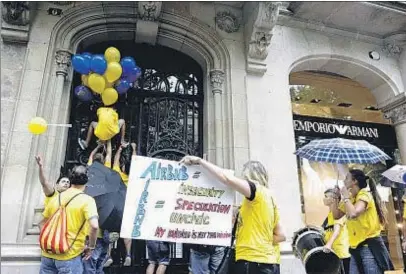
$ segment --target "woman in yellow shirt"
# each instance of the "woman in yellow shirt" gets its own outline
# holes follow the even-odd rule
[[[254,161],[250,161],[245,164],[243,168],[243,179],[238,178],[227,171],[203,159],[193,156],[185,156],[180,162],[189,165],[196,164],[200,165],[215,176],[224,184],[232,188],[242,194],[245,198],[242,203],[239,214],[236,236],[236,265],[234,274],[251,274],[264,273],[275,274],[279,273],[278,260],[279,256],[278,249],[274,247],[280,242],[285,240],[279,221],[279,213],[274,200],[268,188],[268,175],[266,170],[260,162]]]
[[[378,193],[374,182],[360,170],[354,169],[349,172],[345,178],[344,185],[341,189],[341,193],[343,200],[340,204],[334,203],[332,207],[332,212],[335,220],[341,219],[345,214],[347,217],[347,224],[351,256],[350,267],[350,274],[356,274],[360,273],[369,274],[382,274],[388,270],[393,270],[393,266],[390,257],[389,253],[380,235],[382,229],[386,224],[386,211]],[[369,179],[369,191],[367,189]]]
[[[332,212],[332,208],[333,204],[338,202],[341,198],[335,193],[334,189],[329,189],[324,192],[325,197],[323,201],[325,206],[329,206],[330,210],[326,219],[323,225],[324,232],[324,237],[326,244],[324,247],[326,253],[332,251],[340,258],[342,265],[342,269],[341,273],[349,274],[350,259],[348,233],[346,225],[346,218],[345,216],[338,220],[334,220]]]

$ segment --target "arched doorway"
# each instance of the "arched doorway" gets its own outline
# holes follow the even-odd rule
[[[296,146],[300,147],[315,139],[336,138],[358,139],[365,140],[379,147],[395,160],[373,165],[355,165],[351,164],[339,166],[335,164],[313,162],[298,158],[298,168],[301,190],[303,219],[307,225],[321,225],[327,216],[328,208],[323,205],[324,190],[333,187],[344,179],[345,174],[349,168],[360,168],[377,183],[381,196],[385,202],[388,212],[389,223],[386,229],[382,233],[389,249],[393,261],[397,269],[403,269],[403,259],[400,244],[400,231],[398,225],[401,221],[399,200],[402,195],[401,190],[381,186],[381,173],[394,164],[399,157],[397,149],[396,135],[394,129],[379,108],[379,103],[391,90],[387,89],[391,86],[383,78],[377,79],[371,79],[373,74],[369,71],[363,72],[361,68],[356,72],[354,63],[348,65],[335,61],[335,65],[338,69],[328,69],[329,65],[325,64],[319,68],[296,70],[290,74],[290,88]],[[349,67],[355,75],[350,77]],[[386,87],[387,94],[382,94]],[[380,96],[374,96],[377,91]],[[339,171],[340,176],[336,176]]]
[[[203,84],[203,72],[199,64],[187,55],[163,46],[153,46],[121,41],[109,41],[83,48],[79,47],[78,52],[102,53],[106,48],[113,45],[118,48],[123,56],[133,56],[143,73],[136,86],[120,97],[116,106],[119,117],[126,120],[126,142],[137,142],[137,153],[144,156],[160,158],[171,160],[178,160],[186,154],[203,156],[203,105],[204,101]],[[85,137],[90,122],[95,119],[96,110],[103,104],[97,96],[91,103],[82,103],[74,96],[71,101],[71,113],[70,122],[73,126],[68,138],[65,165],[67,169],[76,164],[86,164],[91,150],[97,145],[94,137],[88,149],[83,151],[79,146],[77,140]],[[187,266],[189,262],[189,251],[180,244],[170,244],[171,265],[167,273],[180,273],[187,272]],[[132,268],[141,270],[147,263],[147,256],[144,241],[133,241],[132,256]],[[121,239],[112,252],[114,263],[111,269],[112,273],[122,273],[121,261],[126,255]],[[131,149],[123,149],[122,161],[131,161]],[[75,87],[80,84],[80,75],[75,73],[72,84],[72,94]],[[119,144],[119,140],[113,139],[113,157]]]

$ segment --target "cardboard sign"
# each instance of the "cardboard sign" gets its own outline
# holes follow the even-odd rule
[[[230,245],[231,238],[234,191],[219,181],[200,166],[189,166],[181,165],[177,162],[137,156],[132,161],[120,237],[127,238],[196,244],[226,246]]]

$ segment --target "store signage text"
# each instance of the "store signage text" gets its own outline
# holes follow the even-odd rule
[[[357,126],[341,125],[332,123],[318,122],[306,121],[294,120],[294,131],[302,131],[319,133],[332,134],[337,134],[342,135],[362,137],[373,138],[379,138],[378,129],[369,127]]]

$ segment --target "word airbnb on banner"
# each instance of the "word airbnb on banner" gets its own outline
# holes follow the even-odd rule
[[[153,180],[164,180],[168,181],[175,180],[181,181],[188,180],[189,176],[187,172],[187,167],[183,166],[179,168],[174,167],[173,165],[169,164],[166,166],[162,166],[161,162],[155,161],[153,161],[140,177],[140,178],[144,178],[149,177]]]

